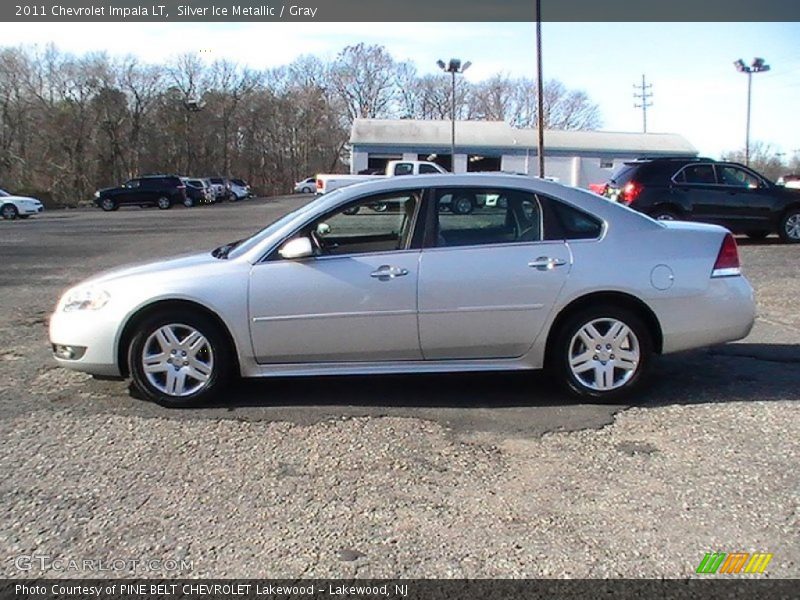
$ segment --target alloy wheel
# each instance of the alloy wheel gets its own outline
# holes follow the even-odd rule
[[[800,240],[800,213],[794,213],[787,218],[784,224],[784,230],[788,238],[795,240]]]
[[[581,384],[595,391],[605,392],[621,388],[635,375],[641,359],[640,344],[636,335],[630,327],[622,321],[614,318],[597,318],[583,325],[573,336],[569,344],[569,367],[572,374]]]
[[[164,325],[155,330],[145,341],[141,355],[141,362],[144,373],[149,383],[161,393],[174,397],[183,397],[198,393],[208,385],[214,370],[214,353],[211,345],[205,336],[195,328],[185,324],[174,323]]]

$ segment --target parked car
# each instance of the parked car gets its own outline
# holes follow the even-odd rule
[[[17,218],[26,219],[31,216],[43,212],[44,208],[43,204],[37,199],[25,196],[21,196],[13,195],[4,190],[0,189],[0,215],[5,220],[13,220]]]
[[[388,162],[383,173],[370,175],[336,174],[317,174],[316,179],[316,194],[325,194],[347,186],[387,177],[442,173],[448,172],[436,163],[425,161],[413,161],[393,160]]]
[[[218,177],[212,177],[208,179],[211,183],[211,187],[215,197],[215,202],[222,202],[231,199],[230,188],[230,183],[226,178]]]
[[[316,192],[316,177],[310,177],[295,183],[294,190],[295,193],[305,193],[307,194]]]
[[[605,189],[606,196],[657,219],[698,221],[722,225],[735,233],[745,234],[754,239],[761,239],[772,233],[777,233],[785,243],[800,243],[800,191],[776,185],[760,174],[740,164],[695,157],[676,158],[647,158],[626,162],[613,174]]]
[[[186,194],[187,198],[184,202],[185,206],[190,207],[200,204],[213,204],[214,196],[209,184],[203,179],[181,177],[181,179],[186,187]]]
[[[236,178],[229,179],[230,187],[230,193],[233,200],[242,200],[252,196],[250,185],[244,180]]]
[[[163,210],[171,208],[174,204],[183,204],[187,201],[186,186],[179,176],[172,175],[150,175],[129,180],[119,187],[102,189],[95,192],[94,204],[106,211],[115,211],[121,206],[131,205],[138,206],[155,206]]]
[[[64,292],[49,323],[55,360],[64,367],[101,376],[132,377],[136,389],[145,397],[167,406],[183,406],[221,396],[233,376],[255,377],[432,372],[494,371],[547,368],[570,394],[608,402],[641,389],[656,354],[674,352],[744,338],[755,320],[753,290],[740,271],[735,238],[721,226],[676,222],[659,222],[588,192],[532,178],[500,175],[469,174],[387,178],[334,192],[291,212],[252,236],[197,254],[121,269],[93,277]],[[446,197],[466,191],[477,196],[497,196],[493,206],[463,216],[437,210]],[[347,214],[348,208],[380,203],[394,207],[382,213]]]
[[[790,188],[800,189],[800,175],[793,174],[789,174],[780,177],[776,182],[777,185],[781,185]]]

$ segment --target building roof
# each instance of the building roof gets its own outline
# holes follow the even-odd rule
[[[645,133],[590,131],[545,130],[545,147],[549,150],[587,152],[653,153],[662,154],[697,154],[697,149],[681,135],[668,133]],[[407,147],[449,146],[451,142],[451,120],[416,120],[356,119],[351,130],[350,144],[364,146],[371,145]],[[508,149],[512,148],[533,149],[537,148],[537,129],[516,129],[503,121],[456,121],[456,146],[461,148],[470,147]]]

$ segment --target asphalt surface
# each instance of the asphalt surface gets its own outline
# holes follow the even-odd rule
[[[687,576],[694,556],[722,543],[740,549],[779,551],[770,570],[777,576],[799,576],[798,450],[800,381],[800,246],[740,240],[743,269],[758,293],[758,321],[751,335],[742,342],[660,358],[650,388],[631,406],[584,404],[567,399],[539,373],[307,378],[240,382],[215,407],[170,411],[132,397],[125,382],[101,382],[54,366],[47,340],[46,320],[63,289],[96,272],[126,264],[213,247],[243,237],[307,201],[310,196],[292,196],[196,208],[53,211],[24,221],[0,222],[0,430],[4,441],[0,456],[0,546],[10,553],[52,552],[187,556],[195,561],[191,576],[407,576],[459,577],[574,576]],[[250,538],[247,507],[255,501],[255,514],[273,538]],[[285,493],[252,483],[256,473]],[[24,577],[7,559],[0,573]],[[172,511],[176,487],[180,489],[181,518]],[[719,473],[708,467],[708,456],[720,456]],[[728,514],[716,514],[714,506],[727,501]],[[586,561],[575,567],[575,552]]]

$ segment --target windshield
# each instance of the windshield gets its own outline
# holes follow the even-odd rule
[[[265,227],[255,233],[251,236],[216,248],[212,251],[212,255],[218,258],[238,257],[250,250],[264,240],[277,233],[283,228],[302,215],[313,210],[322,203],[326,203],[336,196],[340,195],[341,190],[337,190],[320,197],[279,218]]]
[[[4,190],[0,189],[0,197],[6,197],[10,196],[10,194]]]

